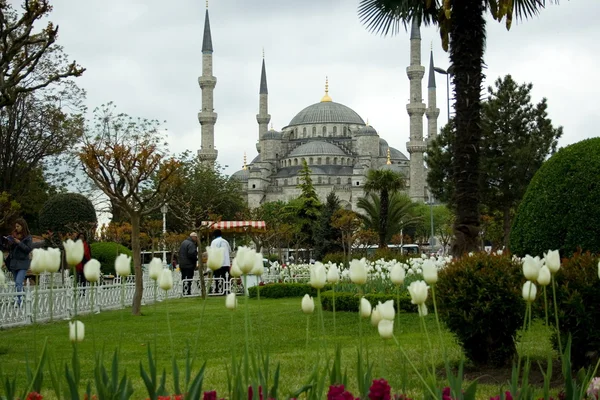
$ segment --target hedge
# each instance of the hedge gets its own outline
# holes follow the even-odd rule
[[[127,248],[119,243],[111,242],[97,242],[90,245],[92,256],[100,262],[101,266],[101,270],[103,274],[115,274],[115,266],[114,266],[116,257],[120,254],[125,254],[132,257],[132,252]]]
[[[358,294],[346,292],[335,292],[335,300],[336,312],[341,311],[358,312],[359,308],[360,298]],[[371,304],[374,308],[379,302],[383,303],[389,300],[393,300],[396,311],[398,311],[398,297],[394,294],[375,294],[371,293],[364,296]],[[404,312],[417,312],[417,307],[411,303],[410,295],[405,291],[400,292],[399,302],[400,310]],[[329,290],[321,293],[321,298],[324,310],[331,311],[333,310],[333,291]]]
[[[44,203],[39,213],[39,224],[42,231],[49,231],[55,233],[68,233],[78,231],[93,229],[97,222],[97,216],[93,205],[87,197],[77,193],[61,193],[53,196]]]
[[[308,284],[292,283],[270,283],[265,285],[260,286],[260,297],[265,298],[274,298],[297,297],[302,297],[306,294],[315,297],[317,296],[317,290]],[[249,296],[251,298],[257,297],[257,286],[248,288]],[[331,289],[331,285],[326,285],[322,292]]]

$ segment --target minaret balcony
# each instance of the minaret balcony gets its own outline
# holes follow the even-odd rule
[[[218,150],[214,149],[201,149],[199,150],[198,151],[198,156],[200,160],[204,162],[205,161],[214,162],[217,158],[218,154]]]
[[[210,89],[214,89],[216,85],[217,81],[216,77],[212,76],[201,76],[198,78],[198,82],[201,89],[209,88]]]
[[[217,113],[209,111],[202,111],[198,113],[198,121],[199,121],[201,125],[207,124],[211,125],[210,124],[214,125],[216,123],[217,117]]]
[[[425,71],[425,67],[421,66],[410,66],[406,68],[406,72],[409,79],[411,80],[415,79],[420,80],[424,77]]]
[[[426,152],[427,148],[427,143],[424,141],[410,141],[406,143],[406,146],[408,153],[421,153]]]
[[[270,114],[257,114],[256,117],[258,124],[267,124],[270,122],[271,116]]]
[[[425,113],[426,109],[426,105],[423,103],[410,103],[406,105],[407,113],[408,111],[409,116],[421,116]]]
[[[437,119],[440,113],[440,109],[438,108],[433,109],[429,108],[428,108],[426,112],[426,115],[428,119]]]

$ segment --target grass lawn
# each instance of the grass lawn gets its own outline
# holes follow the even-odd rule
[[[207,299],[204,318],[201,322],[203,303],[202,299],[179,299],[143,307],[143,316],[133,317],[128,310],[107,312],[81,318],[86,328],[85,341],[79,344],[82,387],[93,379],[94,349],[105,352],[105,363],[108,367],[113,351],[120,346],[120,367],[132,378],[135,391],[132,399],[145,399],[146,393],[140,374],[140,361],[147,367],[147,345],[153,346],[157,336],[159,369],[166,368],[168,373],[167,384],[169,389],[173,388],[170,374],[172,353],[179,361],[180,372],[183,368],[186,346],[190,346],[192,355],[197,355],[196,370],[203,361],[208,362],[203,390],[216,389],[220,396],[227,396],[227,367],[231,362],[232,349],[240,358],[244,351],[244,298],[239,298],[239,308],[233,312],[224,307],[224,297]],[[250,348],[261,346],[269,352],[272,364],[281,363],[280,398],[305,385],[318,357],[324,362],[333,359],[335,344],[341,344],[343,365],[347,369],[350,391],[357,393],[356,364],[359,335],[358,315],[354,313],[336,312],[336,328],[334,334],[333,313],[324,312],[325,340],[321,341],[317,313],[310,316],[310,336],[307,350],[306,335],[307,317],[300,310],[301,298],[248,300],[251,323]],[[60,372],[64,371],[64,363],[70,362],[73,347],[69,341],[67,320],[3,331],[0,346],[0,366],[4,375],[16,376],[21,388],[25,383],[25,362],[32,359],[35,348],[39,353],[46,338],[50,355],[61,365]],[[393,342],[384,342],[368,321],[362,320],[362,329],[370,361],[374,362],[373,378],[386,377],[394,392],[400,389],[401,369],[407,364]],[[420,350],[427,344],[421,333],[418,315],[402,313],[400,317],[400,325],[395,327],[397,337],[409,356],[418,366],[425,362],[430,364],[431,357]],[[539,323],[532,334],[525,337],[524,349],[535,360],[545,360],[551,349],[548,332]],[[443,359],[433,313],[425,319],[439,371],[443,368]],[[452,363],[457,363],[462,355],[461,349],[452,335],[444,329],[442,337]],[[494,384],[481,384],[478,390],[478,398],[486,398],[499,394],[501,385],[506,386],[506,380]],[[409,394],[417,398],[422,398],[418,378],[406,367],[409,372]],[[44,399],[55,398],[45,373]],[[173,344],[172,350],[167,322],[167,310],[170,318]]]

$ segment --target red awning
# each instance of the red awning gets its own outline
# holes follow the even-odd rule
[[[205,227],[212,231],[213,230],[219,229],[224,232],[266,232],[266,226],[265,221],[222,221],[218,222],[212,221],[201,221],[201,227]]]

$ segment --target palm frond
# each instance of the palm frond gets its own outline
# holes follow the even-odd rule
[[[380,34],[384,36],[398,34],[401,26],[407,29],[409,24],[415,19],[419,24],[427,25],[436,23],[440,4],[439,0],[361,0],[359,4],[358,13],[359,18],[369,31]]]

